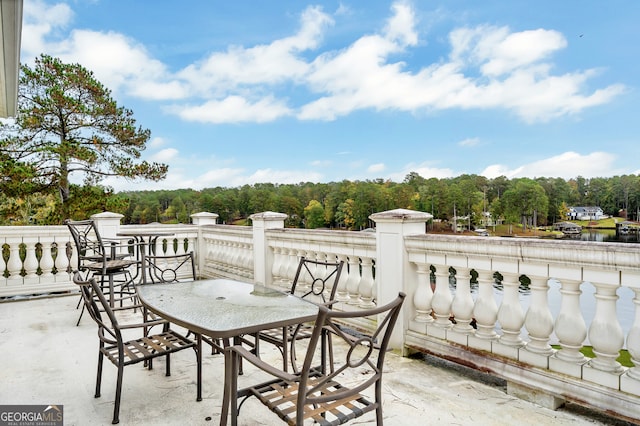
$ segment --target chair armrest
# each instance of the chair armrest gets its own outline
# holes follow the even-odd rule
[[[255,366],[267,373],[286,381],[293,382],[297,380],[299,376],[285,372],[265,362],[252,353],[247,349],[239,345],[235,345],[225,348],[225,352],[230,354],[234,352]]]

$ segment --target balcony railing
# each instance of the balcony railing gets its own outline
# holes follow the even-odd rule
[[[155,251],[165,253],[195,252],[200,277],[229,277],[287,289],[301,255],[321,260],[343,260],[346,266],[338,284],[336,309],[358,309],[387,301],[402,291],[409,295],[392,342],[396,350],[425,352],[495,374],[507,380],[509,392],[554,408],[567,400],[640,421],[640,246],[632,244],[448,236],[424,234],[427,214],[402,209],[371,215],[376,224],[376,233],[339,231],[284,229],[284,214],[269,212],[252,215],[253,227],[216,225],[216,214],[193,214],[193,225],[119,225],[120,216],[107,213],[94,216],[104,236],[115,236],[119,230],[141,227],[173,232],[175,236],[158,239]],[[67,228],[60,226],[40,227],[0,227],[4,276],[0,281],[0,297],[22,296],[76,290],[69,277],[77,259]],[[631,298],[633,320],[623,329],[617,302],[620,296]],[[633,366],[622,366],[616,359],[623,348],[630,353]],[[595,309],[592,317],[586,315],[584,296]],[[596,356],[587,359],[581,351],[588,344]],[[354,325],[366,329],[376,320]],[[526,301],[522,295],[522,287],[527,287]]]

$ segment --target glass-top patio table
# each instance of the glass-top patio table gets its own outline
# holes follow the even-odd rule
[[[213,339],[229,339],[245,334],[251,334],[267,329],[292,325],[315,320],[319,310],[317,305],[298,297],[258,285],[226,279],[210,279],[170,284],[149,284],[136,286],[140,301],[148,309],[172,323],[190,330],[198,335],[198,346],[201,351],[201,335],[207,336]],[[198,400],[201,400],[201,390],[198,388]],[[230,367],[225,365],[225,370]]]

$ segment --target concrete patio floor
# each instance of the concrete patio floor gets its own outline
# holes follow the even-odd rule
[[[64,405],[64,425],[98,425],[111,423],[115,390],[116,368],[107,361],[103,372],[102,397],[94,398],[98,338],[95,323],[86,315],[78,328],[74,325],[79,312],[75,308],[78,300],[78,296],[44,298],[0,303],[0,405],[15,404]],[[553,411],[507,395],[500,380],[489,380],[475,373],[443,363],[435,363],[423,358],[405,358],[390,353],[387,359],[384,380],[384,418],[387,425],[622,425],[628,423],[570,406]],[[203,401],[196,402],[195,357],[192,351],[183,351],[172,356],[172,377],[165,377],[163,360],[158,360],[150,372],[140,364],[125,367],[120,425],[218,425],[223,385],[223,356],[204,354],[203,361]],[[281,425],[280,420],[254,399],[243,405],[238,424],[247,425]],[[279,353],[264,344],[263,357],[276,361]],[[351,424],[375,424],[374,414],[370,413]],[[240,384],[250,381],[257,373],[247,366]]]

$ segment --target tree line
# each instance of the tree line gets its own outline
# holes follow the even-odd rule
[[[637,212],[640,207],[640,176],[632,175],[587,179],[582,177],[566,180],[559,178],[521,178],[509,179],[503,176],[492,179],[476,175],[463,175],[453,178],[425,178],[412,171],[401,183],[380,179],[375,180],[320,183],[277,184],[263,183],[232,188],[219,187],[200,190],[184,189],[179,190],[123,192],[116,195],[126,200],[119,212],[123,214],[125,223],[138,224],[157,222],[189,223],[191,214],[204,211],[218,214],[220,223],[237,223],[258,212],[273,211],[287,214],[286,227],[337,228],[359,230],[373,226],[369,218],[372,213],[401,208],[433,213],[434,218],[446,221],[464,217],[473,225],[479,226],[486,212],[509,223],[521,223],[527,225],[549,225],[565,219],[569,206],[600,206],[607,215],[618,216],[628,212],[628,217],[637,219]]]

